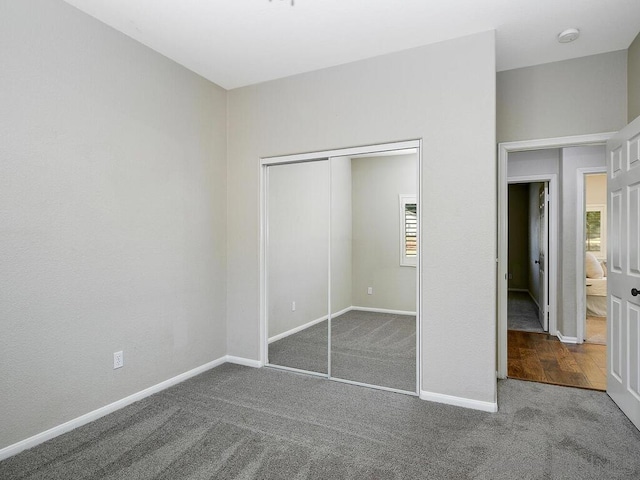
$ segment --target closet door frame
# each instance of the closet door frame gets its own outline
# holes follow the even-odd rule
[[[416,269],[416,384],[415,393],[382,386],[366,384],[348,380],[338,379],[331,376],[331,322],[328,321],[328,374],[295,369],[290,367],[275,365],[268,362],[268,268],[267,255],[269,242],[268,235],[268,166],[329,160],[333,157],[339,157],[369,154],[376,154],[406,149],[416,149],[418,158],[417,173],[417,197],[418,213],[423,211],[422,198],[422,139],[403,141],[313,152],[260,158],[260,305],[260,320],[259,324],[260,346],[260,360],[262,365],[277,369],[294,371],[327,378],[331,380],[383,390],[418,396],[422,388],[421,375],[422,357],[421,353],[422,335],[421,315],[422,309],[421,288],[422,256],[423,247],[422,222],[419,220],[418,245],[418,255]],[[331,234],[329,230],[328,267],[328,303],[327,316],[331,319]]]

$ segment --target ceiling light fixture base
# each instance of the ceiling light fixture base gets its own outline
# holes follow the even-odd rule
[[[563,43],[569,43],[575,41],[580,35],[580,31],[576,28],[570,28],[565,30],[558,34],[558,42]]]

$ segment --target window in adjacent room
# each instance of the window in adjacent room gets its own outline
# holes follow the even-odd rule
[[[586,211],[585,228],[586,232],[585,247],[586,252],[592,252],[596,257],[601,259],[606,257],[606,233],[605,229],[606,221],[605,214],[606,210],[604,205],[587,205]]]
[[[410,195],[400,194],[400,266],[416,266],[417,260],[417,204],[415,195]]]

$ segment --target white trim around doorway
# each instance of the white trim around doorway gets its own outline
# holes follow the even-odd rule
[[[498,296],[497,300],[498,328],[497,334],[498,358],[497,378],[506,378],[507,374],[507,279],[508,259],[507,255],[508,241],[507,219],[508,209],[508,190],[507,161],[509,153],[524,151],[571,147],[575,146],[598,145],[604,144],[613,134],[612,132],[604,133],[510,142],[506,142],[498,144],[498,248],[497,288]]]

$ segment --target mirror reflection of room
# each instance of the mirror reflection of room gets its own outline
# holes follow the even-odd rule
[[[417,204],[417,149],[408,149],[383,153],[325,159],[296,163],[269,165],[266,180],[266,293],[268,344],[269,365],[314,373],[341,380],[413,393],[417,392],[416,318],[417,302],[418,217]]]
[[[269,364],[324,374],[328,374],[328,270],[329,248],[329,161],[319,161],[269,166],[268,173],[267,213],[268,224],[267,265],[268,355]]]
[[[332,158],[332,252],[331,275],[332,279],[331,364],[331,377],[413,392],[416,390],[416,294],[417,226],[416,190],[417,186],[417,154],[414,149],[371,156]]]

